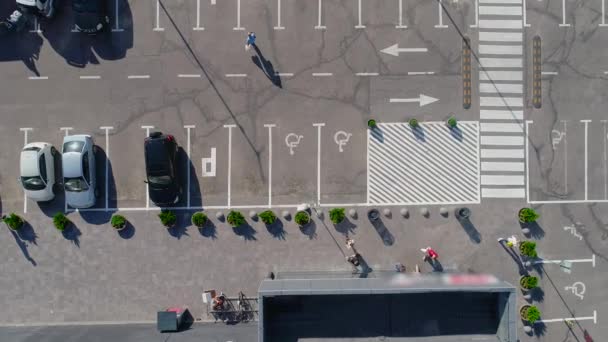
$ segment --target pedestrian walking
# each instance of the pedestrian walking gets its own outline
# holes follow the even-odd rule
[[[349,249],[354,249],[354,243],[355,243],[353,239],[347,238],[346,239],[346,248]]]
[[[254,32],[248,32],[247,36],[246,43],[245,47],[246,51],[250,50],[251,46],[255,46],[255,44],[256,36]]]
[[[432,262],[438,259],[438,255],[430,246],[425,248],[419,249],[426,255],[423,257],[423,261],[431,260]]]
[[[515,235],[512,235],[511,237],[504,239],[506,238],[498,238],[498,241],[499,243],[506,242],[506,245],[511,248],[516,247],[518,246],[519,242]]]

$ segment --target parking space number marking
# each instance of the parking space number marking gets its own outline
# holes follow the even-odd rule
[[[214,147],[212,148],[211,149],[211,156],[208,158],[202,158],[202,177],[215,177],[216,175],[216,148]]]

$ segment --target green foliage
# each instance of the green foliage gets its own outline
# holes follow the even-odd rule
[[[257,216],[267,225],[271,225],[275,222],[277,218],[273,211],[269,210],[267,210],[262,212]]]
[[[538,285],[538,278],[534,276],[525,276],[520,279],[520,285],[525,289],[532,289],[537,287]]]
[[[295,223],[299,225],[299,226],[303,226],[309,223],[310,221],[310,216],[307,212],[303,211],[298,211],[295,216],[294,219]]]
[[[341,223],[344,220],[345,216],[345,209],[343,208],[334,208],[329,211],[329,216],[332,223],[337,224]]]
[[[455,128],[457,126],[457,122],[456,118],[452,116],[453,117],[448,118],[447,123],[447,125],[451,128]]]
[[[173,226],[176,222],[177,218],[175,213],[172,211],[169,210],[165,211],[161,211],[158,215],[159,218],[161,222],[164,226],[169,227]]]
[[[18,230],[23,225],[24,221],[22,218],[14,213],[12,213],[7,216],[3,216],[3,221],[7,224],[10,229],[14,230]]]
[[[530,208],[524,208],[519,211],[519,220],[523,223],[528,223],[535,222],[540,216],[534,209]]]
[[[238,227],[244,224],[245,223],[245,219],[241,212],[237,211],[230,211],[227,217],[227,222],[233,227]]]
[[[377,125],[376,120],[372,119],[368,120],[367,124],[369,128],[375,128]]]
[[[413,118],[411,119],[410,119],[408,123],[411,128],[415,128],[419,127],[419,124],[417,119]]]
[[[205,213],[201,212],[197,212],[192,215],[191,220],[192,224],[193,224],[198,227],[202,227],[207,223],[208,219],[207,215]]]
[[[70,223],[70,220],[66,217],[64,213],[60,212],[57,212],[53,217],[53,223],[56,228],[60,231],[64,231]]]
[[[528,257],[535,258],[537,257],[536,247],[536,243],[531,241],[522,241],[519,247],[520,251],[521,254]]]
[[[118,214],[111,216],[111,224],[113,228],[117,229],[121,229],[125,227],[126,223],[126,218],[123,216]]]
[[[541,313],[539,309],[535,306],[529,306],[525,312],[525,316],[521,318],[523,318],[532,324],[539,320],[541,316]]]

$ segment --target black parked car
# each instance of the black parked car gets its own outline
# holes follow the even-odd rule
[[[95,34],[104,30],[109,26],[110,20],[107,14],[107,0],[72,0],[72,7],[74,15],[75,27],[79,32],[90,34]]]
[[[175,139],[172,135],[166,135],[161,132],[152,132],[145,140],[145,158],[147,181],[149,185],[149,195],[152,202],[159,206],[167,206],[172,205],[178,202],[182,191],[179,179],[179,173],[177,167],[177,158],[178,146]]]

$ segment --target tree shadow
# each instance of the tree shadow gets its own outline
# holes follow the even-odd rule
[[[278,217],[273,224],[269,225],[265,225],[268,232],[276,239],[281,240],[285,240],[286,231],[284,230],[284,226],[282,222]]]
[[[420,126],[419,126],[415,128],[412,128],[412,132],[414,136],[416,139],[417,140],[421,142],[425,142],[426,141],[424,129]]]
[[[524,228],[528,228],[530,232],[529,235],[533,238],[538,240],[542,239],[545,235],[545,231],[540,226],[537,222],[523,223],[520,220],[520,225],[522,229]]]
[[[544,267],[545,266],[541,263],[534,263],[535,260],[531,260],[532,264],[531,263],[531,268],[538,274],[540,278],[543,278],[545,272]]]
[[[95,144],[95,160],[97,183],[96,187],[99,195],[96,200],[95,208],[103,209],[106,208],[106,195],[107,197],[108,207],[106,211],[80,211],[81,217],[88,223],[98,225],[109,223],[117,205],[116,187],[112,164],[103,148]],[[108,172],[106,180],[106,162]],[[107,188],[107,195],[106,192],[106,186]]]
[[[200,228],[198,228],[200,234],[205,237],[210,238],[213,240],[217,239],[217,230],[215,224],[209,219],[208,219],[204,226]]]
[[[80,248],[80,239],[79,239],[82,234],[78,227],[72,222],[71,222],[66,229],[61,232],[63,236],[65,239],[70,241],[79,248]]]
[[[392,234],[385,225],[380,217],[378,219],[374,220],[370,220],[371,223],[382,240],[383,244],[386,246],[392,246],[394,243],[394,237]]]
[[[10,33],[0,38],[0,62],[13,61],[22,61],[26,68],[32,72],[35,76],[41,76],[36,64],[37,60],[38,61],[42,45],[43,45],[43,39],[36,33],[29,33],[26,25],[26,29],[18,33]],[[2,20],[8,16],[2,16]],[[9,1],[4,2],[9,4]]]
[[[545,294],[541,287],[537,287],[535,288],[530,290],[530,295],[532,300],[540,303],[544,301],[544,298]]]
[[[370,136],[377,141],[381,143],[384,143],[384,134],[382,130],[378,127],[376,125],[376,127],[370,130]]]
[[[184,236],[189,236],[187,229],[191,222],[189,219],[190,216],[188,212],[184,212],[177,215],[177,221],[173,227],[167,229],[168,233],[172,236],[179,240]]]
[[[251,57],[253,63],[261,69],[269,80],[276,86],[279,88],[282,88],[282,82],[280,77],[276,71],[275,71],[273,66],[271,62],[266,59],[265,58],[256,44],[253,44],[253,46],[257,55]]]
[[[463,229],[467,234],[472,242],[478,244],[482,241],[482,240],[481,236],[479,232],[472,223],[469,218],[464,218],[460,217],[462,218],[458,218],[458,221],[461,225]]]
[[[7,228],[12,235],[14,239],[24,256],[33,266],[37,266],[37,262],[33,259],[29,253],[28,246],[25,240],[21,239],[18,233],[14,231],[7,226]]]
[[[29,222],[25,221],[21,227],[17,232],[18,235],[21,240],[28,242],[34,245],[37,245],[37,240],[38,236]]]
[[[316,224],[314,220],[311,220],[308,225],[301,227],[299,227],[300,231],[305,235],[308,236],[309,240],[315,239],[317,237],[316,230]]]
[[[545,335],[547,328],[545,323],[538,321],[532,325],[532,328],[535,336],[541,336]]]
[[[122,230],[118,231],[118,234],[121,238],[126,239],[131,239],[135,234],[135,228],[133,224],[129,221],[127,220],[125,227]]]
[[[461,142],[463,141],[463,134],[462,130],[458,127],[457,126],[452,128],[451,127],[450,132],[451,136],[458,141]]]
[[[241,236],[244,240],[249,241],[253,241],[257,240],[255,236],[257,232],[252,226],[247,223],[245,223],[238,227],[233,227],[233,230],[236,235]]]
[[[126,57],[127,50],[133,47],[133,22],[132,15],[128,1],[120,0],[118,4],[118,23],[114,17],[116,12],[115,1],[106,1],[108,14],[111,18],[110,27],[96,35],[89,35],[71,32],[74,24],[73,12],[70,7],[71,2],[65,2],[63,7],[54,18],[52,25],[44,25],[43,34],[53,49],[64,58],[67,64],[79,68],[84,68],[89,64],[100,65],[100,59],[107,60],[117,60]],[[113,32],[117,25],[120,31]]]
[[[523,264],[521,259],[517,253],[511,248],[502,243],[499,243],[502,248],[508,253],[510,257],[514,260],[518,267],[519,275],[522,276],[528,274],[528,273]]]
[[[346,236],[350,234],[355,232],[355,228],[357,228],[357,226],[350,221],[348,217],[345,217],[343,221],[337,224],[334,224],[335,229],[340,233]]]

